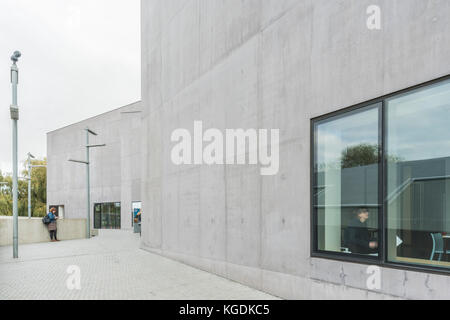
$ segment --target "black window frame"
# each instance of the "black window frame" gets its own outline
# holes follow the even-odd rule
[[[387,239],[387,200],[387,163],[385,155],[385,151],[387,135],[386,118],[387,114],[386,109],[386,102],[388,99],[407,94],[415,90],[436,84],[450,79],[450,74],[425,82],[367,101],[310,119],[310,258],[325,259],[367,265],[374,265],[394,269],[444,275],[450,275],[450,268],[435,266],[416,265],[407,263],[389,261],[386,247]],[[379,131],[380,138],[380,161],[378,177],[379,181],[379,202],[381,206],[381,216],[379,216],[379,237],[380,241],[379,253],[378,257],[367,256],[337,252],[330,252],[317,250],[317,216],[314,209],[315,199],[314,192],[314,188],[316,184],[315,163],[316,140],[315,127],[316,123],[335,117],[344,116],[352,112],[376,105],[380,103],[380,112]]]

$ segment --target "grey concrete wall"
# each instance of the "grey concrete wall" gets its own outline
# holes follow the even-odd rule
[[[382,290],[372,291],[366,290],[367,266],[314,258],[310,258],[310,119],[334,111],[439,77],[450,73],[450,25],[448,21],[450,2],[446,0],[201,0],[142,0],[142,63],[143,135],[147,138],[142,143],[143,156],[142,183],[144,216],[142,246],[147,249],[285,298],[450,298],[450,277],[382,268]],[[280,173],[272,177],[261,177],[257,166],[173,166],[170,159],[170,135],[175,128],[192,129],[194,120],[203,120],[205,128],[280,128]],[[366,8],[374,3],[382,7],[382,31],[369,31],[366,26]]]
[[[123,229],[131,229],[131,202],[140,200],[140,139],[141,114],[137,113],[123,113],[141,110],[141,104],[138,102],[52,132],[47,134],[47,151],[48,161],[47,184],[47,205],[65,205],[65,219],[86,218],[86,170],[85,165],[68,162],[69,158],[80,160],[84,160],[86,156],[85,146],[86,142],[85,128],[88,127],[96,132],[99,136],[90,136],[90,144],[108,144],[103,148],[92,148],[90,153],[91,161],[91,221],[93,217],[93,207],[94,203],[121,202],[121,225]]]
[[[26,218],[19,218],[19,244],[29,244],[33,243],[46,242],[50,241],[50,238],[47,226],[44,225],[41,218],[34,218],[30,219]],[[61,219],[57,221],[57,235],[59,240],[68,240],[81,239],[86,237],[86,219]],[[0,217],[0,246],[9,246],[13,244],[13,221],[12,217]]]

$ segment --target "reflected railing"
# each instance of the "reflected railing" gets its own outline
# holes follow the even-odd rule
[[[450,179],[450,175],[447,175],[443,176],[424,177],[414,178],[409,178],[387,196],[387,203],[390,204],[394,202],[404,191],[412,185],[417,182],[431,181],[440,180],[445,180]]]

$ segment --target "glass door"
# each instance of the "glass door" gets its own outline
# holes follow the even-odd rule
[[[142,202],[138,201],[136,202],[132,202],[131,222],[131,224],[132,228],[133,227],[135,222],[140,222],[141,220],[141,216]]]

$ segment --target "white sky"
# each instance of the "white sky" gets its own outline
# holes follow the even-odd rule
[[[12,53],[17,49],[23,53],[18,65],[20,70],[19,80],[18,101],[20,109],[19,132],[19,161],[25,160],[28,151],[40,158],[46,156],[46,133],[53,130],[133,102],[140,100],[140,0],[0,0],[0,169],[4,172],[12,172],[11,132],[12,128],[9,112],[11,101],[10,70]],[[23,169],[20,162],[19,169]]]

